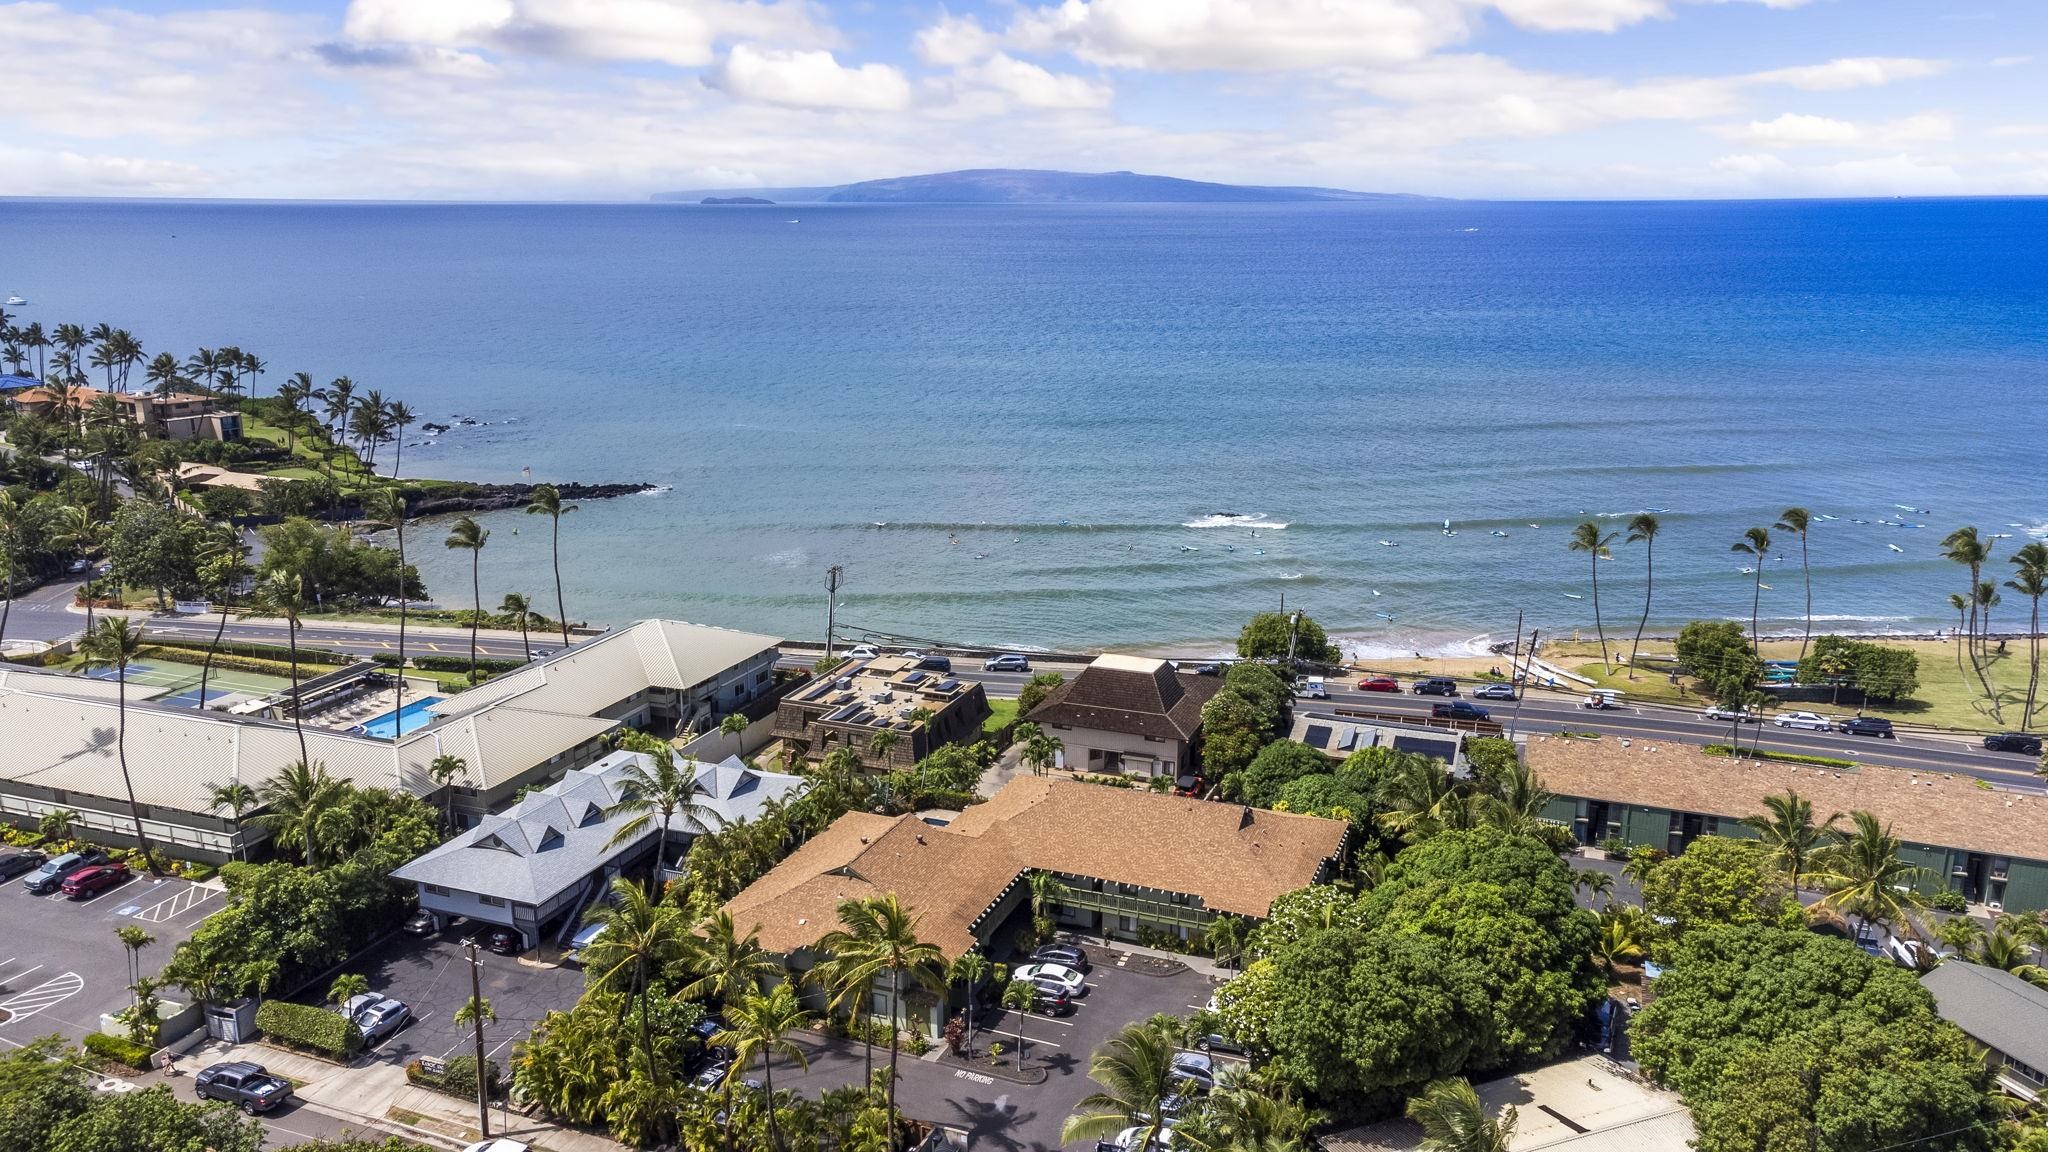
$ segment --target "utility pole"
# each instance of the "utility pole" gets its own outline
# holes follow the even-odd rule
[[[485,1061],[482,1006],[483,1002],[480,991],[480,963],[477,941],[473,938],[464,943],[471,970],[472,996],[471,1004],[472,1008],[478,1090],[479,1128],[481,1138],[487,1142],[490,1138],[488,1111],[488,1087],[490,1079]]]
[[[842,566],[835,564],[828,569],[828,622],[824,653],[825,660],[829,665],[834,653],[836,599],[843,570]]]
[[[1295,656],[1298,628],[1302,614],[1298,609],[1290,618],[1290,633],[1287,657],[1287,669],[1289,677],[1293,675],[1296,669]]]
[[[1508,734],[1511,741],[1516,734],[1522,705],[1528,689],[1528,677],[1526,671],[1523,676],[1524,683],[1516,689],[1515,708],[1511,716]],[[1530,650],[1532,658],[1539,629],[1530,629]],[[1511,661],[1511,687],[1514,679],[1514,666]],[[1518,614],[1518,644],[1520,623]]]

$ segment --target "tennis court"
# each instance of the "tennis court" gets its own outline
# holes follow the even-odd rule
[[[127,679],[130,686],[161,690],[151,695],[155,701],[173,706],[193,708],[199,704],[198,686],[203,668],[200,664],[138,662],[128,665]],[[214,701],[231,694],[264,695],[289,685],[289,678],[217,668],[207,678],[207,696]],[[102,668],[86,674],[91,678],[110,681],[117,678],[118,673],[113,668]]]

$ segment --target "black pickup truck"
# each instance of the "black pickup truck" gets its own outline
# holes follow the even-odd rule
[[[270,1110],[292,1096],[292,1088],[288,1082],[267,1072],[263,1066],[245,1060],[212,1065],[200,1072],[195,1079],[195,1093],[202,1100],[217,1100],[236,1105],[245,1113],[252,1115]]]

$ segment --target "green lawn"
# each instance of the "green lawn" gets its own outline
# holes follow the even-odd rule
[[[1018,702],[1015,698],[1005,699],[991,698],[988,702],[992,713],[984,722],[982,729],[984,736],[991,737],[1016,720],[1018,711]]]

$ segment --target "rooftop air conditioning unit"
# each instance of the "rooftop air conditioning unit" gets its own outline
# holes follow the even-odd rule
[[[840,677],[836,683],[836,688],[840,690],[848,690],[852,688],[852,679],[849,677]]]

